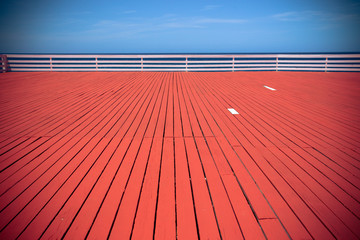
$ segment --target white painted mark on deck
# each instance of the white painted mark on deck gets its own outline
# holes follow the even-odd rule
[[[239,114],[236,110],[232,108],[228,108],[229,111],[233,114]]]
[[[276,89],[269,87],[265,85],[264,86],[264,87],[270,90],[275,91],[276,91]]]

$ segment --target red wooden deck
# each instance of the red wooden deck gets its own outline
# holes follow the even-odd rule
[[[261,72],[205,73],[49,73],[3,73],[0,77],[0,239],[45,239],[54,238],[77,239],[129,239],[266,239],[360,239],[360,73]],[[227,108],[233,108],[240,114],[232,115]],[[269,90],[263,86],[273,87],[276,91]]]

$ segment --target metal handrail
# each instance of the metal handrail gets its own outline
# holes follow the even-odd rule
[[[126,54],[122,55],[100,54],[91,55],[85,54],[5,54],[1,56],[1,67],[2,71],[100,71],[242,71],[246,70],[269,71],[360,71],[360,54],[167,54],[136,54],[132,55]]]

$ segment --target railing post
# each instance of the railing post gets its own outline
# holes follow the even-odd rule
[[[143,57],[141,57],[141,71],[143,71]]]
[[[98,71],[98,59],[99,58],[95,57],[96,71]]]
[[[53,69],[52,57],[50,57],[50,71],[54,70]]]
[[[232,62],[232,72],[234,72],[234,69],[235,65],[234,67],[235,61],[235,57],[233,57]]]
[[[276,58],[276,71],[278,71],[278,55]]]
[[[186,73],[188,70],[188,57],[186,57]]]
[[[329,57],[326,57],[325,64],[325,72],[327,72],[328,58]]]
[[[2,65],[1,72],[7,72],[9,69],[8,61],[7,59],[7,55],[4,54],[0,56],[1,57],[1,61]]]

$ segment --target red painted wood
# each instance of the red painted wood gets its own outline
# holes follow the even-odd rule
[[[172,138],[165,138],[163,144],[163,150],[161,162],[159,185],[158,195],[155,224],[155,233],[154,237],[157,239],[176,239],[175,208],[175,197],[174,160],[174,144]]]
[[[0,239],[58,238],[75,239],[81,238],[142,239],[199,239],[213,238],[234,239],[311,239],[358,239],[360,235],[360,129],[358,125],[360,114],[358,93],[360,89],[360,73],[262,72],[209,73],[161,72],[88,73],[84,72],[60,73],[33,72],[29,73],[6,73],[0,75]],[[234,108],[240,115],[232,115],[226,108]],[[264,86],[274,87],[276,91],[267,90]]]
[[[217,218],[221,234],[224,238],[229,239],[243,239],[243,235],[239,225],[235,213],[234,215],[233,207],[230,201],[229,202],[228,194],[225,189],[221,178],[204,139],[202,138],[196,138],[196,145],[201,159],[201,163],[203,168],[206,175],[206,181],[208,185],[214,208]]]
[[[183,128],[181,118],[180,104],[179,101],[180,101],[179,96],[179,86],[180,76],[178,73],[174,73],[174,115],[174,137],[182,137],[183,135]]]
[[[212,203],[206,181],[203,171],[198,153],[196,147],[194,139],[190,138],[185,138],[185,144],[188,158],[190,174],[191,181],[193,189],[194,199],[194,206],[196,213],[197,219],[200,238],[218,238],[220,233],[217,225],[217,221],[215,218],[215,214],[212,205]]]
[[[159,182],[158,180],[160,171],[160,167],[162,148],[162,139],[158,138],[154,138],[154,140],[149,159],[148,168],[144,178],[144,183],[139,202],[138,210],[137,211],[134,224],[132,237],[135,239],[149,239],[153,238],[154,229],[155,225],[155,219],[157,200],[157,194]]]
[[[175,157],[176,191],[177,229],[177,237],[180,239],[198,239],[197,230],[197,224],[193,204],[193,194],[191,186],[191,182],[189,174],[188,164],[184,142],[184,140],[179,138],[175,138]]]

